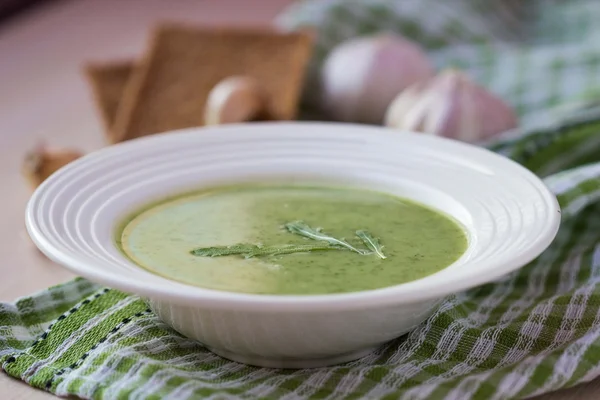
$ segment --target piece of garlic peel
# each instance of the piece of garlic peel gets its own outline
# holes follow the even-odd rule
[[[482,87],[471,81],[468,77],[458,70],[446,70],[424,83],[420,82],[408,88],[399,94],[390,105],[385,115],[385,125],[394,128],[425,133],[452,138],[468,142],[478,142],[488,139],[497,134],[507,131],[516,127],[518,122],[516,114],[504,101]]]
[[[215,125],[233,123],[247,122],[252,120],[260,114],[265,106],[264,96],[258,82],[254,78],[239,76],[234,76],[223,80],[216,85],[210,92],[206,102],[204,121],[205,125]]]
[[[331,52],[325,61],[321,72],[322,90],[321,105],[330,118],[343,121],[381,124],[388,106],[398,93],[414,83],[431,77],[434,73],[434,69],[419,45],[397,35],[391,34],[380,34],[349,40],[342,43]]]
[[[45,144],[40,144],[26,154],[22,167],[23,174],[29,182],[33,189],[38,186],[51,175],[59,169],[71,162],[81,157],[84,154],[76,150],[68,149],[49,149]]]

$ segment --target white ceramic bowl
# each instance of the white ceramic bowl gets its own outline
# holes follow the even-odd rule
[[[450,140],[359,125],[308,123],[268,123],[185,130],[131,141],[98,151],[70,164],[53,175],[34,194],[27,207],[26,222],[31,238],[48,257],[90,280],[142,296],[162,319],[182,334],[198,340],[216,353],[233,360],[262,366],[295,368],[322,366],[356,359],[383,343],[401,335],[426,319],[445,296],[494,280],[528,263],[549,245],[558,230],[560,211],[556,199],[537,177],[514,162],[485,150]],[[147,272],[123,257],[114,243],[115,229],[124,216],[149,202],[191,189],[221,184],[270,178],[326,181],[379,190],[414,199],[447,213],[461,222],[469,236],[468,250],[456,263],[433,275],[409,283],[376,290],[343,294],[300,296],[256,295],[211,290],[185,285]]]

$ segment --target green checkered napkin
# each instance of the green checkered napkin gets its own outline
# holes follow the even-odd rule
[[[278,23],[294,28],[315,20],[319,25],[319,49],[312,65],[312,79],[324,53],[342,38],[390,27],[425,43],[438,63],[455,62],[516,106],[527,124],[521,131],[508,133],[504,139],[490,145],[492,149],[513,158],[543,177],[563,206],[563,222],[558,236],[550,248],[528,266],[496,282],[447,298],[432,317],[403,338],[393,341],[361,360],[333,367],[309,370],[279,370],[250,367],[214,356],[200,344],[180,336],[155,317],[140,299],[78,279],[17,301],[0,305],[0,360],[5,373],[57,395],[99,399],[278,398],[293,399],[316,398],[498,399],[523,398],[588,381],[600,375],[600,201],[600,108],[569,106],[571,100],[585,100],[600,87],[600,25],[590,23],[600,20],[600,3],[596,1],[531,1],[528,13],[508,2],[493,12],[480,12],[481,0],[449,2],[428,0],[396,2],[376,0],[366,2],[333,0],[301,3],[282,16]],[[536,22],[520,25],[521,18],[530,18],[531,12],[537,13]],[[468,24],[458,17],[480,22]],[[567,104],[556,111],[550,106]],[[491,18],[488,25],[480,18]],[[319,85],[314,78],[309,85]]]

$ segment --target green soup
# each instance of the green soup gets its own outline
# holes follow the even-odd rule
[[[227,291],[263,294],[322,294],[359,291],[386,287],[418,279],[439,271],[457,260],[466,249],[467,241],[463,230],[447,216],[419,204],[378,192],[348,188],[272,185],[265,184],[224,187],[179,196],[146,207],[125,222],[117,237],[118,244],[130,259],[147,270],[170,279],[201,287]],[[334,249],[296,252],[287,254],[269,254],[246,258],[242,255],[209,257],[192,254],[192,250],[205,247],[250,244],[268,247],[276,245],[329,246],[326,242],[292,233],[285,228],[285,224],[300,220],[312,228],[322,228],[322,233],[340,240],[358,250],[361,254],[333,244]],[[383,258],[355,234],[364,230],[382,246],[379,251]]]

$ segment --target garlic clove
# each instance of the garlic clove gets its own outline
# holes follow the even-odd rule
[[[329,116],[336,120],[380,124],[383,120],[388,106],[398,93],[414,83],[433,76],[434,70],[422,49],[416,44],[400,36],[392,34],[380,34],[378,35],[353,39],[342,43],[331,52],[325,61],[321,72],[322,94],[322,107]]]
[[[55,150],[49,150],[44,144],[40,144],[34,149],[27,153],[23,165],[23,173],[33,188],[35,188],[60,168],[81,157],[84,154],[78,151],[69,149]]]
[[[205,112],[205,125],[211,125],[226,124],[230,123],[247,122],[257,117],[263,110],[265,106],[264,97],[259,84],[255,79],[247,77],[236,76],[225,79],[216,85],[209,94],[206,105]]]
[[[482,132],[481,136],[485,139],[490,138],[498,133],[505,132],[518,126],[518,117],[512,108],[507,104],[497,97],[491,95],[483,88],[475,85],[476,99],[479,103],[479,108],[487,113],[482,113],[481,128]]]
[[[391,127],[453,138],[468,142],[475,142],[485,140],[496,134],[512,129],[517,126],[517,118],[515,113],[507,104],[484,88],[472,82],[462,72],[454,70],[446,70],[427,82],[413,85],[398,95],[390,105],[386,113],[385,124]]]
[[[385,125],[397,127],[403,126],[403,129],[418,131],[422,129],[421,125],[423,118],[423,113],[418,111],[423,109],[423,107],[418,105],[419,95],[423,87],[423,83],[417,83],[404,90],[392,103],[387,110],[385,118]],[[407,108],[415,106],[415,111],[411,114],[404,112]]]

